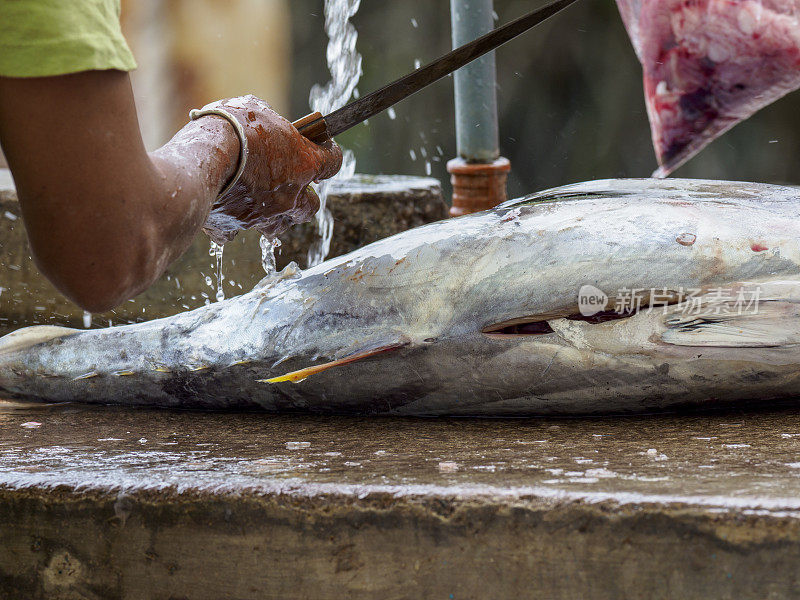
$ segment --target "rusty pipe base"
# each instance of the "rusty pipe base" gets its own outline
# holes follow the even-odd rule
[[[447,166],[453,188],[453,202],[450,211],[450,217],[456,217],[493,208],[507,199],[506,185],[511,166],[508,159],[501,157],[491,163],[470,163],[459,157],[448,162]]]

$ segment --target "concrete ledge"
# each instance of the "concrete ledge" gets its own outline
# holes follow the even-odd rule
[[[622,598],[789,598],[797,595],[796,568],[799,558],[796,521],[766,516],[716,517],[716,524],[703,511],[646,506],[625,510],[610,504],[596,506],[564,503],[548,506],[523,498],[511,503],[490,499],[424,501],[420,499],[397,499],[390,495],[295,497],[238,495],[220,498],[184,493],[178,502],[159,495],[100,496],[85,492],[70,497],[64,492],[0,494],[0,505],[9,520],[0,528],[4,541],[0,561],[5,567],[0,587],[13,598],[318,598],[587,598],[616,600]]]
[[[77,407],[31,407],[9,404],[1,415],[0,461],[0,596],[34,598],[500,598],[738,598],[791,598],[800,593],[797,566],[800,556],[800,416],[792,412],[603,419],[488,421],[456,420],[372,420],[278,417],[256,414],[215,414]]]
[[[351,180],[334,182],[328,201],[335,224],[330,256],[339,256],[374,241],[417,226],[447,217],[447,209],[438,180],[418,177],[357,175]],[[83,328],[83,312],[61,295],[39,272],[32,260],[10,172],[0,168],[0,307],[0,336],[20,327],[38,324],[53,324]],[[199,235],[187,252],[167,270],[164,276],[143,294],[109,313],[93,316],[94,326],[114,325],[160,318],[201,306],[216,296],[216,258],[209,256],[210,243],[206,235]],[[223,262],[224,291],[227,298],[248,291],[265,276],[261,264],[260,235],[254,232],[245,232],[226,245]],[[279,269],[294,260],[302,267],[306,266],[307,251],[316,236],[314,223],[308,223],[291,229],[282,236],[283,245],[277,257]],[[206,276],[211,278],[211,287],[206,282]]]

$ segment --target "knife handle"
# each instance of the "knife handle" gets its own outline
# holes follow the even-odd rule
[[[317,144],[321,144],[329,139],[327,124],[323,116],[320,112],[315,112],[304,117],[292,123],[304,137]]]

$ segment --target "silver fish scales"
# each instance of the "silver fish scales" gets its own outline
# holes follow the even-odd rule
[[[77,331],[44,327],[24,329],[0,340],[0,397],[192,408],[259,408],[276,411],[419,415],[517,415],[625,412],[797,397],[800,392],[800,189],[760,184],[693,180],[607,180],[566,186],[509,202],[491,211],[421,227],[375,243],[299,274],[288,270],[239,297],[157,321],[100,330]],[[584,288],[607,297],[598,314],[584,314],[578,295]],[[637,303],[619,306],[632,290],[639,294]]]

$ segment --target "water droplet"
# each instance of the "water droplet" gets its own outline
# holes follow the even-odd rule
[[[222,270],[222,264],[224,245],[219,245],[212,241],[211,240],[209,254],[216,258],[215,264],[216,272],[216,291],[215,298],[217,302],[224,300],[225,298],[223,287],[224,276]],[[210,277],[206,277],[206,281],[207,285],[211,286],[211,281]]]
[[[395,110],[393,107],[389,107],[387,111],[388,116],[391,120],[395,120],[397,115]]]
[[[412,17],[411,22],[412,27],[417,28],[418,28],[418,23],[416,19]]]
[[[308,448],[311,446],[311,442],[302,441],[291,441],[286,443],[286,448],[289,450],[295,450]]]
[[[276,238],[272,239],[262,235],[260,239],[261,257],[262,267],[267,275],[272,275],[277,271],[276,264],[275,250],[281,246],[281,241]]]
[[[91,328],[92,324],[92,315],[89,311],[84,311],[83,316],[83,322],[84,328],[88,329]]]

